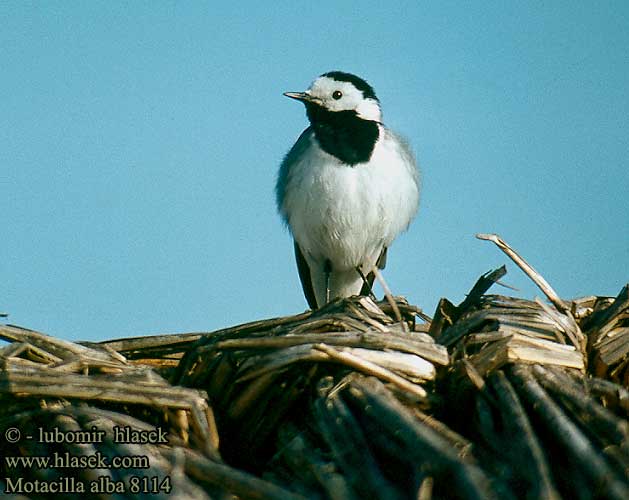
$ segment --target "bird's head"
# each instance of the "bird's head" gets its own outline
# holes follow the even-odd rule
[[[352,112],[360,119],[379,122],[381,118],[381,113],[379,101],[372,87],[364,80],[352,74],[338,71],[333,71],[324,74],[317,78],[306,92],[285,92],[285,96],[304,102],[310,117],[317,107],[330,112]]]

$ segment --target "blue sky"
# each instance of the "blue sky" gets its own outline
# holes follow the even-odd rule
[[[291,240],[276,213],[273,190],[279,162],[307,123],[303,106],[282,96],[282,91],[304,90],[318,74],[337,69],[356,73],[371,82],[381,100],[386,124],[407,137],[416,151],[423,174],[422,206],[414,225],[391,247],[385,276],[391,288],[432,314],[440,296],[459,302],[479,275],[506,262],[509,273],[503,280],[521,291],[494,290],[531,298],[541,294],[494,245],[474,239],[475,232],[497,232],[531,262],[564,298],[593,294],[615,295],[629,278],[629,2],[613,2],[274,2],[272,8],[263,2],[4,2],[0,3],[0,209],[2,224],[0,252],[0,310],[10,314],[8,321],[65,338],[93,340],[167,332],[206,331],[246,321],[300,312],[306,308],[293,258]]]

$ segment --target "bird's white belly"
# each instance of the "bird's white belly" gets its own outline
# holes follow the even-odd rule
[[[316,151],[292,167],[284,207],[293,236],[308,259],[319,262],[329,259],[335,271],[354,269],[358,266],[364,266],[366,272],[375,263],[383,247],[389,246],[395,237],[407,227],[416,211],[418,200],[418,189],[414,175],[394,146],[388,147],[379,140],[369,162],[351,167],[342,163],[316,146],[312,146]]]

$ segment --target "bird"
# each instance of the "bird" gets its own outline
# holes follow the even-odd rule
[[[310,308],[315,310],[335,299],[359,295],[373,295],[374,268],[384,269],[389,247],[397,236],[408,228],[418,210],[420,194],[420,176],[415,157],[407,141],[383,125],[380,102],[370,84],[356,75],[341,71],[330,71],[316,78],[305,92],[284,92],[285,96],[304,103],[309,124],[281,162],[275,188],[277,208],[293,239],[297,267],[304,294]]]

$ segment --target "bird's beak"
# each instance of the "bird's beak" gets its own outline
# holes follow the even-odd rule
[[[312,102],[315,100],[314,99],[309,93],[305,92],[285,92],[283,95],[290,98],[298,100],[304,102]]]

